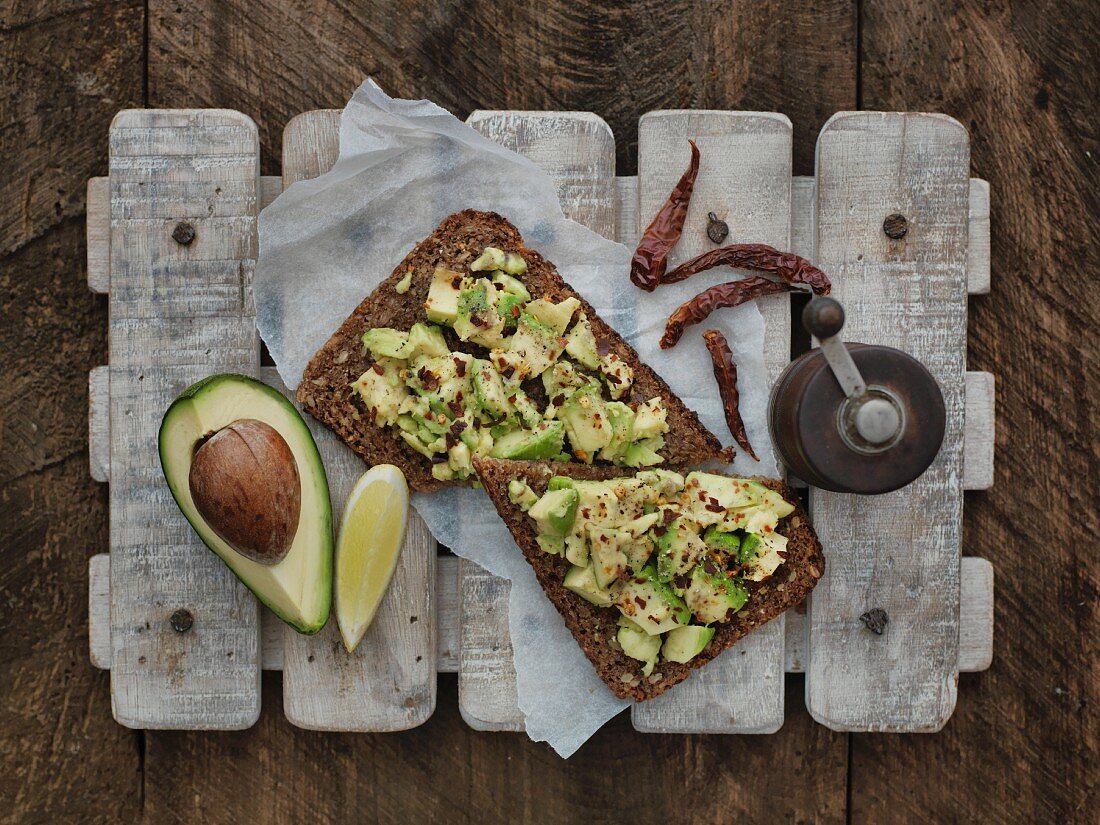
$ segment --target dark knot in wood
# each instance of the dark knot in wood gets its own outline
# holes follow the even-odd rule
[[[194,620],[192,613],[188,610],[184,608],[179,608],[171,616],[169,620],[172,627],[176,632],[183,633],[188,631],[192,628]]]
[[[720,220],[714,212],[708,212],[708,225],[706,231],[708,237],[714,244],[720,244],[725,240],[729,233],[728,225],[724,221]]]
[[[885,218],[883,225],[883,232],[890,238],[894,240],[900,240],[906,236],[908,229],[908,223],[906,217],[898,213],[893,213]]]
[[[196,234],[194,227],[189,222],[181,221],[175,227],[172,233],[172,238],[181,245],[186,246],[190,245],[195,238]]]
[[[874,608],[859,616],[859,620],[871,631],[877,635],[882,635],[889,620],[886,611],[880,608]]]

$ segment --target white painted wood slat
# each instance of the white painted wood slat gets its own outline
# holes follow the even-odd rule
[[[284,632],[284,711],[291,722],[300,727],[322,730],[382,732],[404,730],[424,723],[434,711],[436,695],[436,617],[435,588],[436,544],[416,512],[410,510],[407,537],[395,574],[372,624],[356,651],[348,655],[341,642],[334,616],[318,635],[306,638],[287,627]],[[321,174],[332,166],[338,154],[339,111],[323,110],[297,116],[285,127],[283,142],[283,177],[285,185]],[[333,505],[334,524],[338,525],[348,493],[367,467],[333,433],[306,415],[326,468]]]
[[[995,380],[992,374],[985,372],[965,372],[965,433],[963,445],[963,489],[968,490],[987,490],[993,486],[994,476],[995,432]]]
[[[638,234],[658,210],[689,163],[688,138],[695,139],[701,153],[700,168],[682,238],[670,256],[670,266],[714,247],[705,232],[708,212],[712,211],[730,226],[729,242],[760,242],[784,249],[791,245],[792,129],[789,119],[780,114],[706,111],[666,111],[646,113],[639,123]],[[779,617],[764,625],[671,691],[632,708],[634,727],[645,732],[771,733],[781,728],[784,716],[784,616]],[[757,303],[765,322],[765,365],[773,381],[790,361],[790,306],[787,294],[763,298]],[[693,331],[677,346],[682,349],[696,343],[701,330]],[[710,284],[701,282],[691,287],[695,292]]]
[[[980,179],[971,179],[969,191],[969,229],[967,271],[968,293],[977,295],[988,294],[991,286],[990,204],[990,187],[987,181]]]
[[[969,141],[964,127],[945,116],[884,113],[841,113],[824,126],[817,145],[816,263],[832,275],[835,296],[846,306],[848,319],[843,335],[847,340],[892,345],[912,354],[930,369],[942,389],[947,410],[947,429],[942,448],[929,470],[912,485],[890,494],[864,498],[811,489],[811,517],[827,553],[826,573],[811,597],[810,660],[807,678],[807,705],[814,718],[837,731],[934,731],[942,727],[955,707],[958,669],[960,548],[969,193]],[[869,633],[857,617],[871,608],[884,608],[891,619],[884,635]],[[897,211],[906,216],[910,228],[904,240],[892,241],[883,234],[883,218]]]
[[[531,160],[546,172],[557,187],[564,214],[606,237],[614,236],[616,217],[615,147],[612,131],[600,117],[586,112],[473,111],[466,123],[484,135]],[[512,648],[508,636],[508,583],[465,562],[460,567],[463,614],[460,651],[459,688],[460,711],[469,725],[480,730],[524,730],[523,714],[518,709]],[[584,284],[573,284],[583,294]]]
[[[258,187],[259,144],[255,123],[240,113],[215,110],[175,111],[127,110],[115,117],[110,130],[110,266],[109,331],[110,445],[110,594],[111,690],[115,719],[134,728],[227,729],[249,727],[258,718],[260,657],[257,601],[214,554],[204,547],[182,516],[163,480],[156,444],[161,415],[182,389],[213,371],[257,372],[259,351],[253,316],[246,304],[215,306],[202,302],[207,289],[187,248],[171,239],[171,218],[182,200],[216,199],[219,187],[229,184],[255,193]],[[255,256],[257,198],[252,196],[232,219],[190,217],[205,261],[222,261],[237,273],[237,292],[250,293],[249,267]],[[195,305],[196,312],[147,312],[155,286],[147,275],[155,270],[173,285],[174,299]],[[169,179],[177,184],[174,197],[149,196],[128,184],[144,182],[152,189]],[[168,618],[179,608],[190,610],[195,622],[188,632],[173,631]],[[118,217],[134,208],[138,198],[142,210],[160,216],[145,220]],[[232,160],[223,164],[206,163],[210,154],[231,150]]]

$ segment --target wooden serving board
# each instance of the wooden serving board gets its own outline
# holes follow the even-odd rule
[[[969,179],[969,141],[960,124],[937,114],[839,113],[821,130],[815,178],[791,177],[791,122],[779,114],[717,111],[650,112],[640,120],[638,177],[615,177],[615,137],[601,118],[584,112],[474,112],[469,125],[539,164],[556,183],[565,214],[607,236],[632,245],[687,163],[687,137],[699,143],[703,161],[685,232],[671,263],[708,249],[705,215],[713,210],[731,226],[731,240],[768,243],[810,257],[832,275],[837,296],[850,308],[846,338],[903,347],[926,363],[941,383],[948,409],[948,437],[929,473],[903,491],[870,499],[809,490],[811,511],[828,559],[826,575],[809,603],[766,625],[666,695],[631,709],[636,729],[654,732],[767,733],[783,725],[784,673],[805,672],[807,705],[817,720],[837,730],[931,731],[941,728],[954,708],[958,672],[985,670],[992,660],[993,572],[988,561],[961,557],[962,490],[988,489],[993,479],[993,376],[965,372],[966,296],[989,291],[989,190],[984,181]],[[508,584],[465,561],[442,555],[415,513],[391,590],[361,647],[350,657],[341,647],[332,623],[316,637],[302,637],[275,620],[194,536],[162,483],[155,444],[160,415],[179,391],[204,374],[230,370],[253,374],[285,392],[273,369],[259,367],[250,278],[256,255],[256,216],[286,185],[324,173],[338,155],[339,111],[314,111],[295,117],[284,130],[283,178],[259,177],[256,126],[240,113],[208,110],[123,111],[112,125],[110,177],[90,180],[88,188],[88,281],[93,290],[110,294],[110,363],[89,375],[89,453],[92,476],[111,485],[111,553],[92,557],[90,569],[90,654],[95,666],[110,669],[114,714],[120,723],[139,728],[242,728],[258,718],[260,669],[284,671],[284,711],[295,725],[322,730],[395,731],[422,724],[434,710],[437,672],[459,672],[459,707],[468,724],[481,730],[522,730],[507,623]],[[337,513],[363,465],[327,430],[306,416],[325,461]],[[784,294],[763,300],[767,368],[773,380],[791,359],[791,308]],[[891,619],[885,634],[876,637],[857,618],[871,607],[885,607]],[[910,222],[903,242],[889,241],[881,230],[885,215],[901,211]],[[177,633],[168,618],[181,607],[195,617],[191,629]],[[182,221],[195,232],[189,245],[172,237]]]

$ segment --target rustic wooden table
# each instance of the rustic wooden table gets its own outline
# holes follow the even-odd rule
[[[1100,211],[1096,101],[1100,14],[1091,0],[1058,4],[936,1],[695,3],[679,0],[615,5],[554,0],[520,3],[320,3],[154,0],[96,5],[39,0],[0,13],[3,159],[0,206],[2,400],[0,646],[7,691],[0,709],[0,819],[15,821],[305,821],[311,819],[382,821],[729,821],[733,820],[1094,822],[1100,729],[1097,723],[1099,546],[1096,288],[1100,267],[1094,220]],[[244,733],[134,733],[111,720],[106,676],[87,661],[87,557],[106,549],[106,490],[87,476],[86,373],[105,361],[106,300],[86,291],[83,212],[86,178],[106,174],[106,128],[117,109],[135,107],[234,107],[258,121],[266,164],[280,157],[281,127],[297,112],[340,105],[368,72],[395,95],[431,97],[464,118],[474,108],[595,110],[618,136],[618,173],[634,174],[638,115],[654,108],[774,109],[795,121],[795,174],[812,172],[813,138],[832,111],[857,108],[944,111],[970,127],[973,175],[988,179],[996,195],[992,217],[993,292],[970,300],[968,369],[997,373],[998,472],[991,492],[967,494],[963,547],[994,562],[998,573],[994,665],[984,674],[964,674],[956,713],[939,735],[842,735],[812,723],[803,705],[801,676],[789,676],[787,722],[773,737],[655,736],[636,733],[621,715],[568,763],[517,734],[476,733],[458,718],[454,677],[443,678],[436,712],[428,723],[403,735],[319,734],[291,727],[281,712],[280,681],[266,674],[260,724]]]

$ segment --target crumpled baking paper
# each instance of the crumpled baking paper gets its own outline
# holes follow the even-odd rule
[[[542,253],[698,414],[707,428],[731,444],[709,360],[698,330],[691,330],[673,351],[661,351],[656,344],[670,311],[706,286],[732,277],[728,269],[647,293],[633,287],[628,280],[630,251],[563,216],[553,182],[533,163],[487,139],[432,102],[391,99],[369,79],[355,93],[341,115],[339,160],[327,174],[292,185],[261,213],[259,223],[260,254],[254,281],[258,327],[288,388],[297,386],[307,362],[357,305],[447,215],[468,207],[499,212],[519,228],[527,244]],[[436,539],[458,554],[511,581],[509,619],[519,696],[528,735],[568,757],[610,718],[630,704],[615,697],[600,680],[538,584],[533,573],[482,490],[460,488],[413,496],[413,503]],[[752,304],[717,313],[707,323],[725,332],[738,365],[741,407],[753,445],[766,460],[759,465],[739,452],[733,472],[775,474],[765,416],[769,388],[763,361],[763,319]]]

